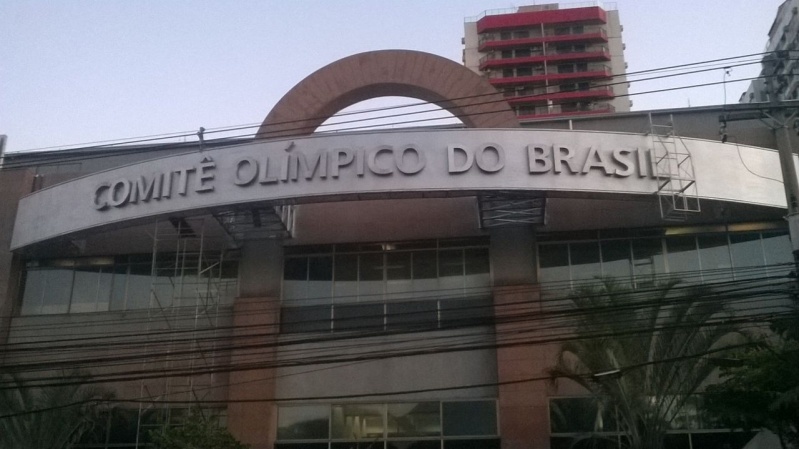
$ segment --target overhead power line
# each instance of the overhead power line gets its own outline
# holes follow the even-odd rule
[[[70,148],[76,151],[94,149],[109,149],[116,145],[129,145],[139,143],[146,143],[169,138],[194,136],[197,132],[179,132],[144,137],[140,139],[136,138],[126,139],[116,144],[107,144]],[[717,62],[763,55],[768,53],[758,53],[746,55],[691,63],[613,75],[612,78],[673,70],[680,68],[704,65]],[[634,80],[627,80],[619,82],[602,84],[596,87],[608,87],[613,85],[647,81],[704,72],[719,69],[715,67],[710,67],[683,73],[672,74]],[[391,106],[363,111],[350,111],[337,114],[332,117],[338,117],[389,110],[426,105],[426,101],[410,104]],[[185,146],[187,143],[166,143],[161,145],[152,146],[145,148],[126,148],[132,152],[137,153],[151,151],[158,151],[175,146]],[[205,134],[236,131],[261,127],[260,124],[247,125],[217,128],[207,130]],[[351,120],[343,123],[353,123],[366,120],[368,121],[424,113],[433,112],[432,110],[397,114],[359,120]],[[450,117],[438,118],[382,124],[378,126],[385,126],[414,123],[420,123],[445,119]],[[220,140],[228,140],[255,136],[255,133],[247,133],[234,136],[228,136]],[[459,97],[454,100],[476,99],[487,96],[493,96],[497,93]],[[728,64],[724,67],[748,65],[760,63],[760,59],[735,64]],[[725,83],[717,82],[678,87],[683,88],[704,87],[710,85]],[[59,150],[49,152],[36,152],[38,158],[36,164],[43,164],[41,154],[59,153]],[[664,90],[647,91],[628,95],[637,95],[661,92]],[[5,168],[16,168],[13,161],[4,163]],[[502,100],[490,101],[475,104],[473,105],[488,104],[494,102],[503,102],[507,100],[503,98]],[[295,123],[291,121],[274,123],[277,125],[285,125]],[[565,82],[557,85],[550,85],[549,88],[572,83],[573,82]],[[366,126],[345,129],[348,130],[370,128]],[[729,80],[728,83],[752,80],[744,79],[742,80]],[[529,98],[548,94],[529,95]],[[6,157],[11,159],[16,153],[12,153]],[[63,158],[63,155],[56,156],[56,160]],[[86,160],[83,158],[73,159],[73,161]],[[332,126],[337,126],[342,123],[336,123]],[[280,133],[292,130],[284,130]]]

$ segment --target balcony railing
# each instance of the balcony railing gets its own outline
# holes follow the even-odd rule
[[[588,60],[610,60],[610,55],[607,47],[603,46],[594,46],[583,49],[573,50],[564,50],[552,49],[546,53],[542,50],[522,53],[516,53],[512,56],[507,56],[503,57],[502,52],[496,51],[489,52],[479,60],[479,66],[481,70],[488,68],[524,64],[537,63],[547,61]]]
[[[487,72],[487,77],[490,83],[495,86],[506,86],[542,83],[546,81],[558,81],[559,85],[563,80],[593,79],[609,78],[613,76],[609,66],[602,64],[595,63],[591,64],[586,64],[583,68],[573,66],[571,71],[567,71],[557,66],[550,67],[555,70],[543,74],[543,68],[539,67],[536,71],[530,72],[520,72],[517,67],[512,76],[508,76],[501,70],[492,70]]]
[[[613,86],[595,86],[587,89],[566,89],[556,90],[550,87],[548,92],[545,88],[515,90],[502,92],[509,104],[513,105],[528,104],[547,102],[553,102],[557,103],[569,101],[573,102],[578,101],[601,100],[611,99],[615,97]]]
[[[513,108],[518,118],[523,119],[545,118],[553,116],[564,115],[596,114],[601,113],[610,113],[615,112],[615,107],[608,103],[595,103],[581,104],[568,104],[547,106],[527,107],[521,107]]]
[[[593,27],[584,27],[580,33],[571,32],[567,34],[556,34],[555,28],[545,28],[543,34],[540,29],[533,29],[527,30],[527,36],[520,35],[516,32],[492,32],[480,34],[478,41],[478,46],[481,51],[486,43],[500,44],[491,47],[503,47],[507,45],[514,46],[543,42],[552,40],[556,41],[565,38],[571,39],[578,38],[607,40],[607,33],[606,28],[595,26]]]

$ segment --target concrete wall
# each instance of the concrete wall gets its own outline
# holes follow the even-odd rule
[[[624,43],[622,39],[622,26],[620,22],[618,10],[607,11],[607,20],[608,48],[611,58],[610,67],[613,74],[625,74],[628,70],[624,55]],[[625,112],[630,110],[630,97],[627,96],[628,92],[627,79],[626,75],[615,76],[610,80],[616,98],[609,103],[615,107],[616,112]]]

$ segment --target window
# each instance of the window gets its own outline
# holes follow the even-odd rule
[[[64,314],[143,309],[156,306],[164,307],[193,305],[198,297],[208,298],[223,303],[230,303],[236,293],[237,281],[237,262],[204,257],[202,267],[196,257],[177,257],[173,254],[160,254],[153,264],[152,255],[140,255],[29,261],[26,265],[21,310],[21,315]]]
[[[522,66],[524,67],[519,67],[516,69],[516,73],[518,77],[525,76],[532,76],[533,74],[533,68],[529,66]]]
[[[317,405],[291,405],[278,407],[278,427],[276,447],[281,449],[320,448],[349,448],[364,445],[375,448],[441,449],[443,443],[443,448],[499,448],[496,409],[496,401],[482,399],[476,400],[439,402],[435,401],[386,403],[360,403]]]
[[[538,263],[539,281],[551,290],[572,288],[600,277],[611,277],[627,285],[640,287],[670,276],[678,279],[684,284],[733,280],[755,280],[784,274],[790,271],[792,260],[787,232],[779,230],[766,230],[762,232],[737,232],[691,235],[677,235],[662,237],[612,238],[604,239],[595,233],[590,238],[568,242],[544,241],[538,245]]]
[[[608,407],[601,398],[591,397],[550,398],[550,446],[554,449],[579,448],[616,448],[624,447],[624,436],[620,428],[621,423],[616,419],[616,410]],[[756,433],[729,429],[720,429],[711,422],[703,417],[697,404],[702,400],[701,396],[690,397],[686,407],[678,412],[672,421],[672,428],[665,438],[665,447],[672,449],[707,448],[743,448]]]
[[[529,30],[518,30],[513,32],[513,38],[516,39],[525,39],[530,37],[530,33]]]
[[[483,239],[404,243],[350,247],[346,245],[331,246],[325,250],[327,254],[309,253],[303,248],[287,249],[284,268],[282,332],[359,331],[367,330],[378,331],[408,328],[433,328],[450,324],[459,317],[466,323],[486,323],[486,315],[491,313],[490,307],[469,303],[475,301],[489,305],[490,269],[487,241]],[[471,309],[464,312],[457,303]]]

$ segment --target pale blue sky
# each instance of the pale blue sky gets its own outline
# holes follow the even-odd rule
[[[1,0],[0,9],[0,133],[9,135],[7,151],[76,144],[157,134],[258,123],[292,86],[324,65],[351,54],[372,50],[396,48],[426,51],[460,62],[464,18],[477,15],[487,9],[507,8],[530,3],[495,0],[267,0],[260,1],[150,0],[73,0],[45,1]],[[618,0],[629,72],[760,52],[765,46],[768,31],[781,0]],[[719,104],[724,102],[722,85],[660,94],[632,96],[634,110]],[[632,83],[631,93],[666,87],[721,81],[724,72],[720,69],[704,75],[680,77],[654,83]],[[736,102],[748,83],[730,83],[727,87],[727,102]],[[733,69],[730,80],[758,75],[758,65]]]

